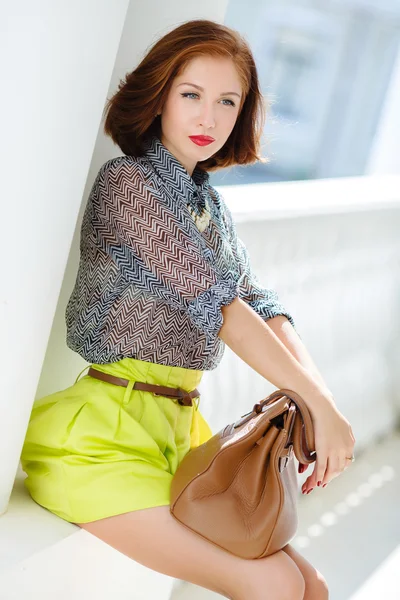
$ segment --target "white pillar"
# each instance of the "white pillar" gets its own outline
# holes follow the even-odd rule
[[[0,98],[1,133],[0,169],[1,173],[0,302],[0,515],[6,511],[40,374],[84,189],[128,5],[128,0],[69,0],[65,2],[21,0],[2,4],[0,40],[1,91]]]
[[[386,96],[376,134],[371,149],[369,160],[364,174],[400,174],[400,49],[399,49]]]

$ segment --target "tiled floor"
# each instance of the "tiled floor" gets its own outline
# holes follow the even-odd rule
[[[400,431],[360,455],[343,474],[335,479],[324,489],[317,489],[299,500],[299,528],[296,536],[292,541],[293,546],[324,574],[330,589],[330,600],[400,600],[400,512],[399,508],[400,488]],[[171,600],[216,600],[223,597],[183,581],[175,590]],[[310,468],[301,477],[302,482],[311,472]]]

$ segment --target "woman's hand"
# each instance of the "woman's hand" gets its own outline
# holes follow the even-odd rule
[[[318,413],[312,416],[314,428],[316,457],[313,471],[303,484],[302,489],[304,493],[318,485],[322,486],[328,483],[344,471],[352,462],[345,457],[352,457],[355,443],[355,440],[350,423],[347,420],[333,404],[328,404]],[[302,470],[300,464],[298,472],[304,472],[307,467]]]

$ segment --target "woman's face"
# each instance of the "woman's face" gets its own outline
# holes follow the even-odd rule
[[[215,154],[226,142],[235,124],[239,111],[242,94],[241,83],[232,60],[228,58],[217,58],[209,56],[194,58],[180,75],[175,78],[161,113],[161,142],[181,163],[191,176],[197,162],[205,160]],[[195,144],[189,136],[207,135],[215,139],[208,145],[202,146]]]

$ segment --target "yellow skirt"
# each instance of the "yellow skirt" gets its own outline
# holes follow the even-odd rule
[[[212,435],[211,429],[198,409],[198,398],[191,407],[179,405],[177,400],[147,392],[132,389],[135,381],[180,388],[190,392],[199,385],[203,371],[161,365],[129,358],[117,362],[92,366],[101,371],[131,380],[127,388],[118,386],[84,375],[68,388],[35,400],[21,454],[21,465],[26,474],[25,485],[34,501],[68,522],[88,522],[130,511],[169,504],[171,480],[178,466],[189,450],[207,441]]]

